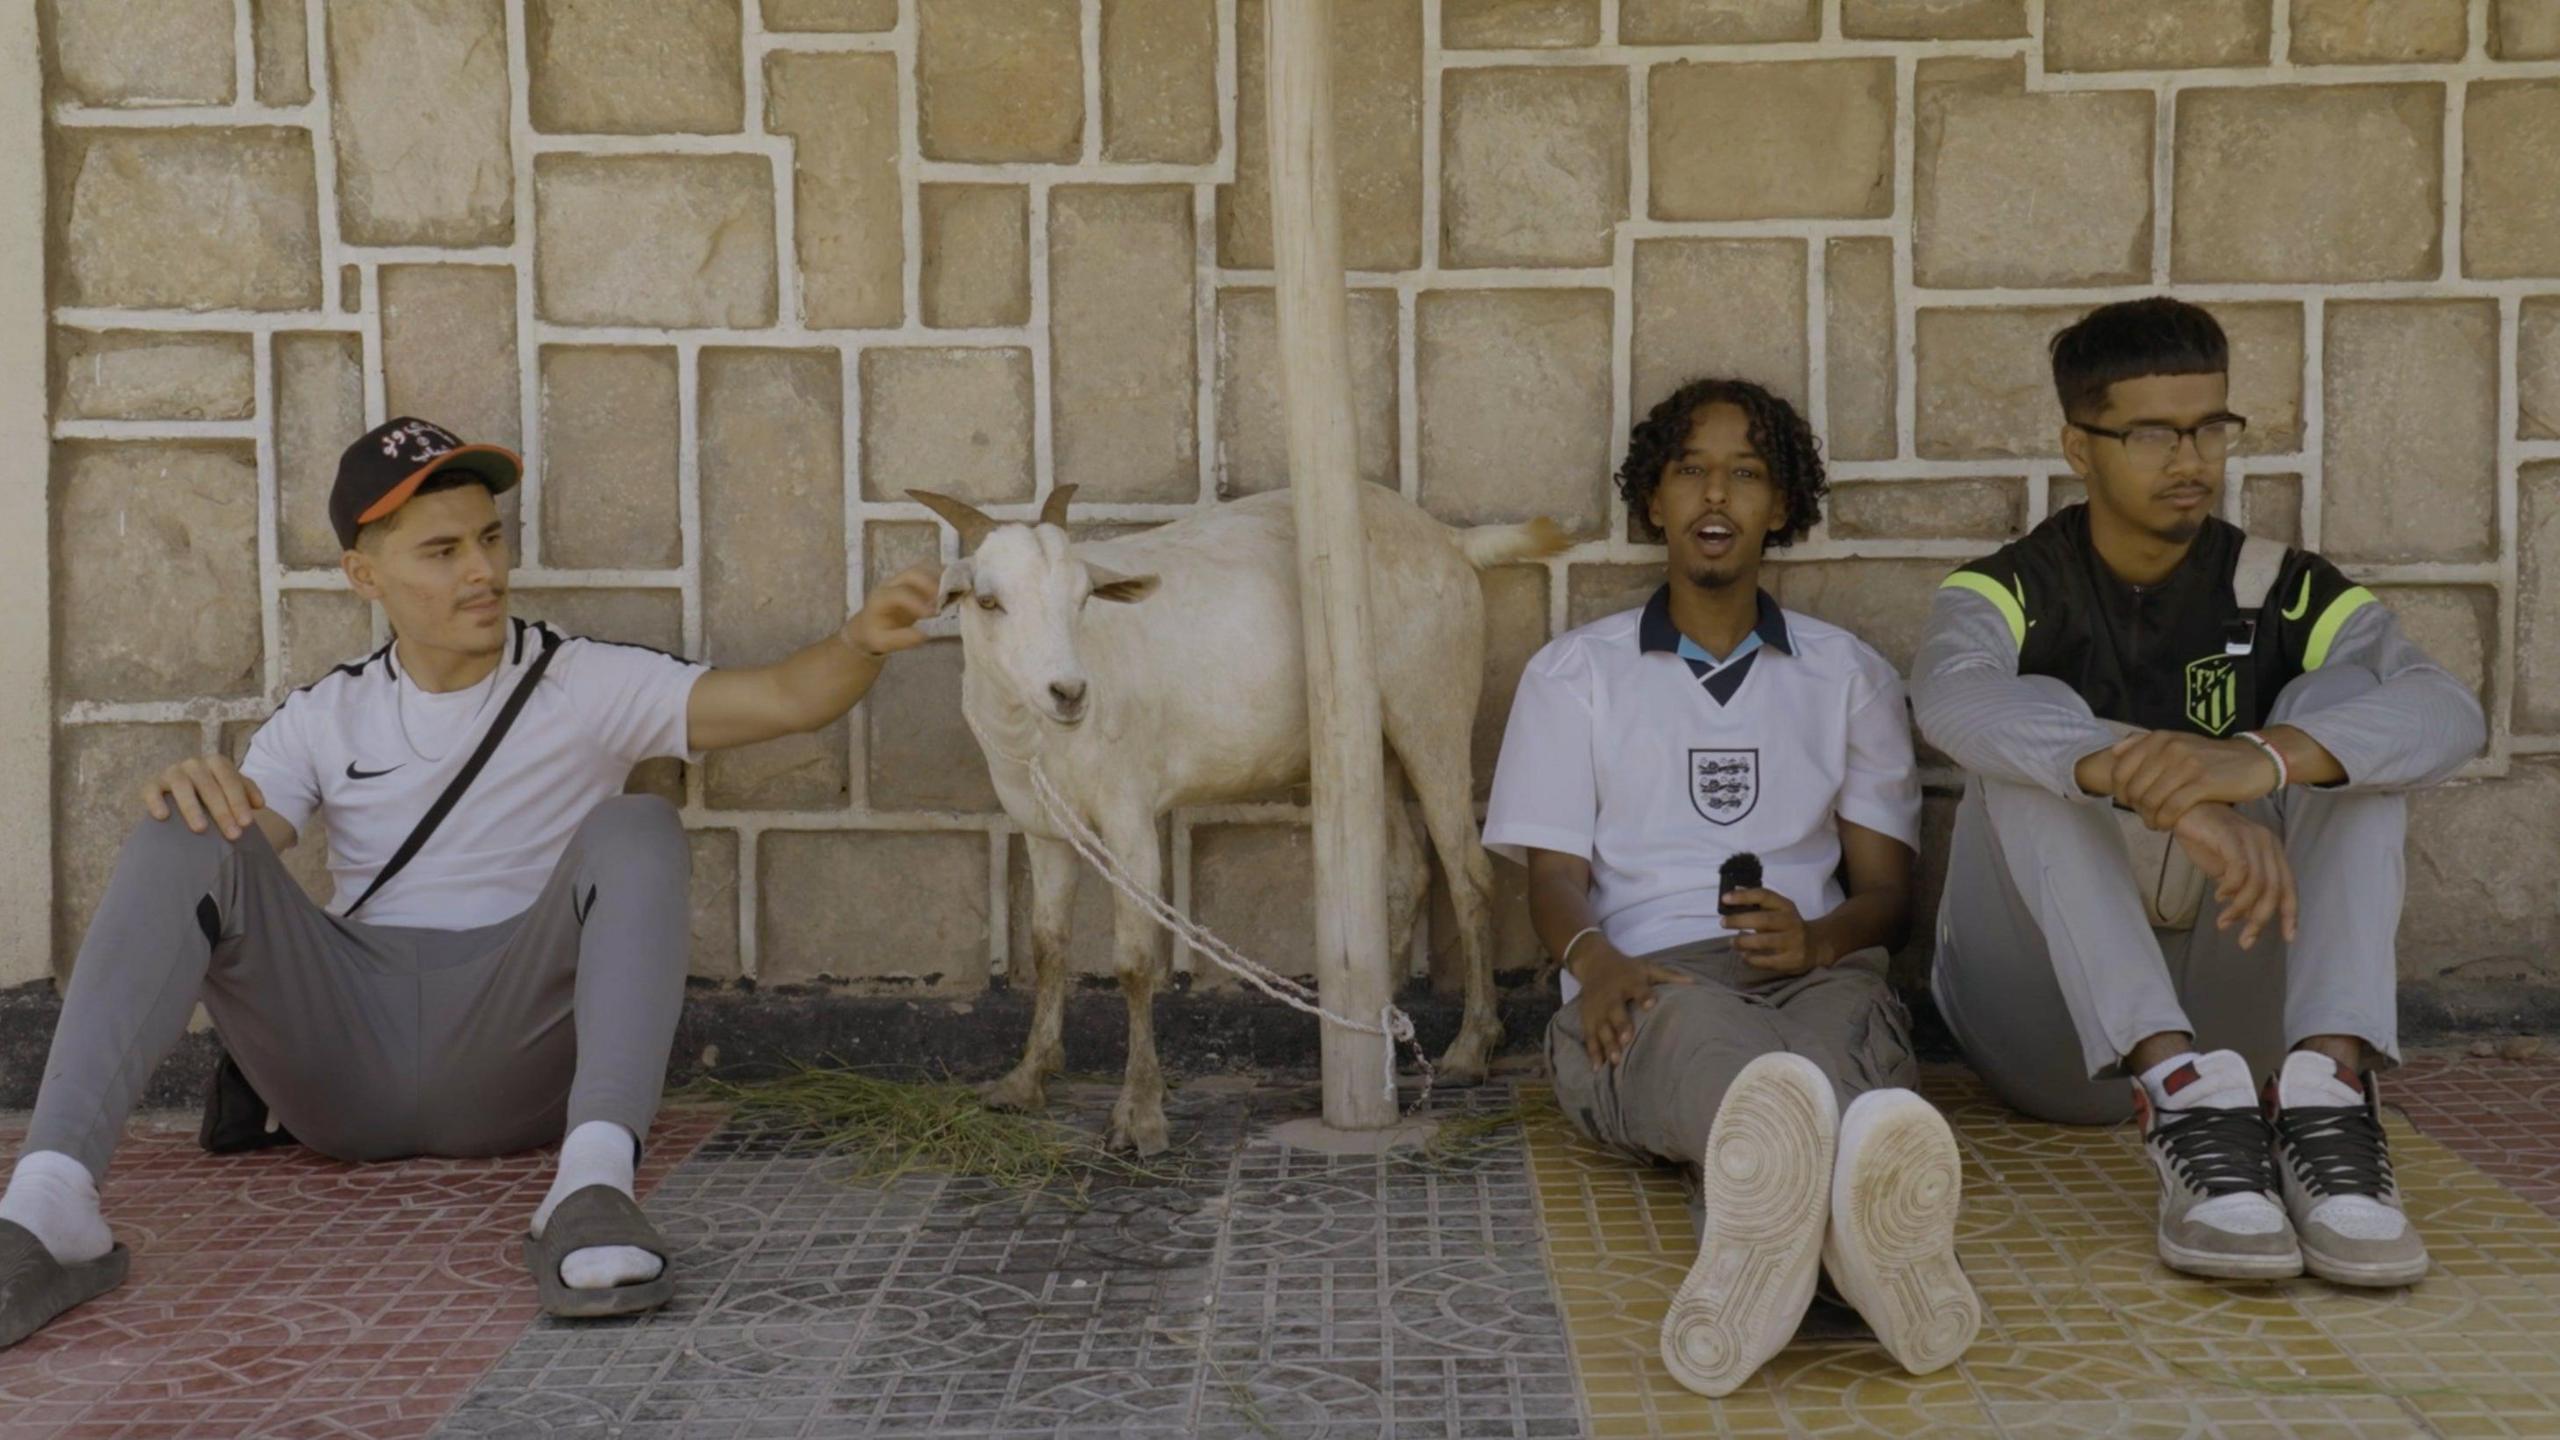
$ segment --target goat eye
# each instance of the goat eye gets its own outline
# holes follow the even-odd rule
[[[1001,613],[1003,607],[995,596],[987,594],[981,594],[976,597],[976,603],[981,610],[993,613]]]

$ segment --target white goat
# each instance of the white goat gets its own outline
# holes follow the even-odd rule
[[[1004,809],[1026,836],[1032,875],[1036,1009],[1023,1060],[986,1095],[999,1108],[1036,1109],[1045,1103],[1045,1079],[1061,1069],[1069,917],[1081,861],[1034,796],[1025,761],[1036,753],[1049,780],[1135,876],[1161,883],[1158,819],[1173,806],[1237,801],[1305,780],[1310,761],[1294,518],[1287,492],[1266,493],[1138,534],[1086,545],[1070,540],[1063,522],[1073,487],[1057,489],[1034,524],[1002,523],[951,497],[910,491],[958,530],[963,557],[944,572],[943,604],[959,601],[964,655],[963,714],[985,753]],[[1438,1068],[1446,1080],[1473,1084],[1502,1035],[1492,993],[1488,907],[1492,872],[1474,821],[1469,743],[1481,682],[1485,619],[1478,569],[1557,553],[1568,541],[1551,521],[1453,530],[1395,492],[1363,484],[1371,610],[1385,737],[1415,790],[1451,889],[1467,971],[1463,1028]],[[1150,1019],[1162,954],[1155,924],[1135,901],[1116,895],[1116,964],[1129,1011],[1128,1060],[1109,1143],[1150,1155],[1166,1146],[1163,1087]],[[1391,938],[1410,935],[1425,895],[1423,859],[1401,802],[1389,798]]]

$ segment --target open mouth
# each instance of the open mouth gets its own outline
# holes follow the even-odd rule
[[[1720,558],[1732,554],[1739,542],[1739,532],[1728,520],[1710,519],[1694,527],[1690,533],[1694,545],[1704,555],[1710,558]]]

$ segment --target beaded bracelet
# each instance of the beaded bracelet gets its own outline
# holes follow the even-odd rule
[[[2253,731],[2243,731],[2239,737],[2250,742],[2265,754],[2274,764],[2278,777],[2275,790],[2280,792],[2290,784],[2289,766],[2280,751],[2260,733]]]

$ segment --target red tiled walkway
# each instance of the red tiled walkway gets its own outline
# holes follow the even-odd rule
[[[145,1437],[425,1436],[538,1315],[517,1248],[524,1222],[548,1187],[552,1156],[540,1153],[489,1160],[421,1160],[374,1166],[343,1165],[298,1148],[222,1158],[202,1154],[187,1131],[140,1128],[122,1149],[104,1192],[108,1217],[135,1257],[129,1282],[0,1354],[0,1436],[8,1440],[141,1440]],[[717,1113],[689,1108],[661,1116],[638,1181],[643,1196],[717,1127]],[[21,1130],[0,1131],[0,1154],[14,1154]]]
[[[2383,1103],[2401,1108],[2415,1126],[2553,1217],[2560,1218],[2560,1055],[2518,1061],[2451,1055],[2419,1055],[2381,1081]]]

